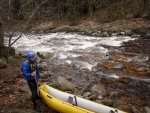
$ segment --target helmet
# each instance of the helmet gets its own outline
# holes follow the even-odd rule
[[[35,56],[35,53],[33,52],[29,52],[26,54],[26,58],[31,58]]]

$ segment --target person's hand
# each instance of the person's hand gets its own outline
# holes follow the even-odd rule
[[[36,71],[35,71],[31,73],[31,76],[36,76]]]
[[[41,82],[41,78],[36,79],[39,81],[37,82]]]

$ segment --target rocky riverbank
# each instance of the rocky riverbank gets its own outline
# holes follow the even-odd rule
[[[127,35],[133,35],[134,39],[134,33],[138,34],[142,34],[137,40],[131,41],[125,43],[120,47],[103,46],[109,49],[109,53],[102,59],[99,54],[96,55],[97,59],[96,60],[98,63],[91,71],[87,69],[82,69],[74,65],[63,64],[55,65],[56,59],[54,59],[46,65],[41,63],[47,58],[40,54],[38,55],[44,57],[38,59],[42,62],[39,63],[42,76],[42,81],[46,82],[50,82],[51,85],[65,91],[79,95],[96,102],[100,103],[126,111],[130,113],[150,113],[150,100],[149,102],[150,94],[150,79],[149,81],[150,75],[150,39],[149,22],[142,19],[134,19],[130,21],[126,20],[122,20],[111,23],[106,23],[102,25],[99,25],[95,22],[85,22],[78,26],[63,26],[57,27],[53,24],[49,25],[42,24],[37,26],[36,29],[32,29],[32,33],[41,32],[41,33],[45,32],[72,31],[90,35],[99,36],[104,36],[118,35],[122,36]],[[3,112],[12,113],[14,112],[19,113],[35,113],[32,109],[32,104],[30,100],[30,92],[28,88],[27,84],[21,74],[20,69],[21,64],[25,59],[17,55],[8,57],[7,62],[5,58],[1,58],[0,63],[0,107],[0,112],[5,113]],[[39,100],[38,104],[44,109],[45,113],[57,113],[44,104],[43,106]],[[85,61],[89,56],[84,55],[76,58]]]
[[[108,23],[99,23],[95,21],[93,21],[85,20],[80,23],[79,24],[74,26],[70,26],[69,23],[63,23],[58,25],[57,22],[45,22],[37,25],[32,28],[31,32],[34,33],[40,33],[59,32],[63,31],[70,32],[77,32],[83,34],[97,36],[101,36],[105,37],[115,35],[126,35],[130,36],[134,34],[145,34],[150,32],[150,21],[143,18],[135,18],[131,19],[117,20],[116,21]]]

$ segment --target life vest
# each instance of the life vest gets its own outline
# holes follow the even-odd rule
[[[30,73],[31,73],[35,71],[36,71],[37,64],[36,60],[34,63],[32,63],[27,60],[28,63],[30,67]],[[21,73],[23,70],[21,66],[21,68]]]

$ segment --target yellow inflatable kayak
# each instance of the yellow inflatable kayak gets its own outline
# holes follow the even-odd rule
[[[94,101],[87,100],[83,98],[77,96],[64,92],[61,91],[51,87],[51,86],[48,85],[44,83],[42,85],[41,83],[40,90],[40,94],[43,99],[47,105],[59,112],[64,113],[126,113],[126,112],[110,107],[97,103],[93,102]]]

